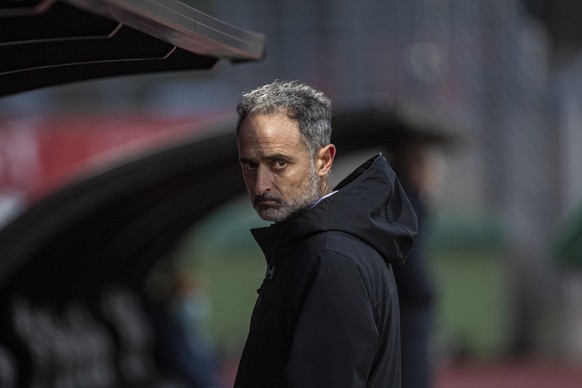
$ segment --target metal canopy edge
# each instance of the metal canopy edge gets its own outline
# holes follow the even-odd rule
[[[208,15],[178,0],[63,0],[67,3],[108,18],[116,20],[140,31],[175,45],[183,49],[199,54],[217,57],[223,57],[235,60],[257,60],[262,58],[264,54],[264,35],[233,26]]]
[[[201,70],[210,69],[221,59],[227,59],[233,62],[256,61],[264,56],[265,37],[261,34],[235,27],[203,13],[177,0],[24,0],[18,2],[0,3],[0,56],[6,60],[0,62],[0,97],[44,87],[98,78],[159,72]]]

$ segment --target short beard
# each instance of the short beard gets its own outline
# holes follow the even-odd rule
[[[321,183],[319,182],[317,173],[314,165],[311,165],[308,179],[300,190],[297,191],[297,195],[286,202],[280,197],[267,193],[255,196],[253,200],[253,205],[258,214],[263,220],[276,222],[280,222],[290,218],[302,212],[318,200],[321,194]],[[269,200],[277,202],[278,206],[264,206],[257,203],[264,200]]]

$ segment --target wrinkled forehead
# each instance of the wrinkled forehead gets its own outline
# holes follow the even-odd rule
[[[263,114],[256,114],[248,116],[242,123],[238,139],[239,144],[257,143],[272,144],[282,143],[295,146],[299,143],[305,143],[299,130],[298,124],[295,120],[288,118],[286,115],[279,113],[265,115]]]
[[[243,128],[246,130],[256,130],[258,125],[262,128],[269,123],[272,127],[278,127],[282,131],[278,132],[280,136],[289,135],[302,142],[302,145],[309,150],[315,151],[310,144],[310,141],[300,127],[300,123],[296,118],[291,117],[285,109],[282,108],[278,110],[268,114],[256,112],[248,115],[242,122],[239,129],[238,137],[240,138]]]

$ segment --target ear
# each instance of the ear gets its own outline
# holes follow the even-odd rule
[[[317,172],[319,176],[326,176],[329,172],[333,164],[334,159],[336,151],[336,147],[332,144],[328,144],[328,145],[322,148],[318,151],[317,158]]]

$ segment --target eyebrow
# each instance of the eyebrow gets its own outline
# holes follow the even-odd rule
[[[293,156],[291,154],[275,153],[274,154],[266,155],[258,159],[265,160],[273,160],[282,159],[287,160],[289,161],[293,159]],[[257,160],[253,158],[240,157],[239,160],[241,162],[251,162]]]
[[[266,159],[271,159],[269,160],[278,159],[283,159],[288,160],[292,158],[292,155],[290,154],[276,153],[266,157]]]

